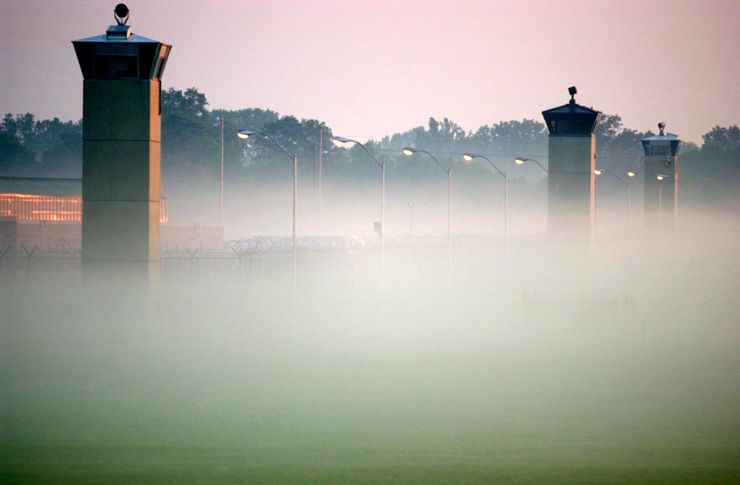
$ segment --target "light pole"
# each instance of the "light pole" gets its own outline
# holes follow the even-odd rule
[[[407,202],[409,209],[409,235],[412,236],[413,234],[413,220],[414,202],[412,201]]]
[[[519,157],[516,157],[514,160],[516,165],[522,166],[523,165],[527,162],[533,162],[539,166],[544,172],[549,174],[549,173],[548,169],[543,166],[540,162],[535,159]]]
[[[385,210],[385,191],[386,169],[385,162],[381,162],[376,159],[366,147],[365,145],[358,141],[353,139],[337,136],[332,136],[332,142],[335,146],[343,148],[349,143],[353,143],[361,147],[366,154],[381,168],[381,179],[380,216],[380,237],[381,255],[384,255],[384,244],[385,226],[384,222]]]
[[[224,220],[223,222],[224,216],[224,120],[223,116],[218,116],[213,126],[220,128],[220,187],[219,210],[219,223],[223,228]]]
[[[219,116],[220,132],[220,205],[219,218],[220,224],[223,228],[224,220],[224,120],[223,116]]]
[[[657,175],[656,178],[659,183],[658,182],[659,192],[659,216],[662,222],[662,182],[664,181],[665,177],[664,175]]]
[[[317,236],[321,236],[321,218],[323,199],[322,189],[323,181],[323,159],[324,127],[320,128],[318,162],[318,175],[317,179],[318,185],[317,198],[317,217],[316,228]]]
[[[448,183],[448,200],[447,223],[447,230],[448,250],[451,250],[451,219],[452,197],[452,172],[451,168],[444,166],[436,157],[426,150],[418,148],[406,147],[402,151],[404,155],[409,157],[414,155],[416,153],[423,153],[429,156],[443,171],[447,173]]]
[[[636,176],[636,172],[631,170],[627,172],[627,186],[628,208],[628,229],[630,229],[631,206],[631,180]]]
[[[503,172],[489,159],[483,155],[469,153],[465,153],[463,156],[464,161],[468,163],[477,158],[485,159],[504,179],[505,186],[504,201],[504,230],[505,240],[508,240],[508,216],[509,194],[509,190],[508,177],[507,173]]]
[[[296,153],[291,155],[286,149],[271,136],[269,134],[262,132],[241,129],[237,132],[237,136],[241,139],[247,139],[253,136],[262,136],[271,140],[287,157],[292,159],[293,165],[293,189],[292,212],[292,245],[294,265],[295,265],[297,246],[296,217],[297,219],[297,199],[298,191],[297,187],[298,177],[298,158]]]
[[[684,209],[683,214],[685,219],[687,218],[688,210],[688,188],[683,184],[679,182],[681,181],[676,181],[676,186],[684,190]],[[666,178],[671,176],[659,174],[656,178],[659,183],[659,213],[662,218],[662,183]],[[678,197],[677,192],[674,199],[674,222],[678,218],[678,214],[677,205]]]
[[[630,183],[615,173],[610,171],[606,169],[598,169],[598,168],[593,171],[596,176],[598,181],[598,176],[606,173],[611,175],[622,183],[626,187],[627,199],[627,229],[631,228],[630,227],[631,199],[631,189]],[[626,173],[630,179],[635,176],[635,172],[630,171]]]

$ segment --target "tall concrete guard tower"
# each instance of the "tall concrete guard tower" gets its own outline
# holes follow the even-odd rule
[[[83,264],[102,262],[139,263],[157,262],[159,257],[160,177],[161,147],[161,78],[172,46],[133,34],[131,27],[127,25],[129,10],[124,4],[118,4],[113,13],[118,24],[108,27],[106,34],[72,41],[83,76],[83,181],[82,252]]]
[[[542,112],[549,132],[548,220],[548,234],[569,239],[581,239],[589,237],[594,226],[596,147],[594,128],[601,116],[600,112],[577,104],[575,100],[576,88],[571,86],[568,91],[571,96],[569,103]]]
[[[644,184],[644,210],[646,230],[674,230],[678,213],[679,175],[679,168],[678,153],[682,143],[675,134],[665,133],[665,122],[658,123],[659,134],[641,139],[645,157]]]

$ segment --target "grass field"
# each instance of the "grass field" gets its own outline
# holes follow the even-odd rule
[[[155,297],[131,281],[108,278],[91,285],[80,279],[79,265],[73,261],[8,262],[0,276],[0,481],[11,483],[728,483],[740,483],[740,389],[736,298],[739,283],[731,254],[707,250],[698,262],[692,246],[681,243],[662,255],[635,252],[623,260],[565,258],[556,265],[545,264],[550,255],[522,246],[500,259],[489,254],[458,253],[451,264],[446,255],[390,254],[382,271],[373,255],[307,256],[299,261],[298,291],[292,294],[289,265],[280,258],[249,263],[240,279],[231,265],[166,263]]]

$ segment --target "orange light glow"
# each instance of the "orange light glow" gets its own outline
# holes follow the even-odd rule
[[[2,193],[0,197],[0,216],[7,217],[12,217],[20,221],[48,221],[81,222],[82,216],[82,196],[56,196],[10,193]],[[160,223],[166,223],[168,220],[166,199],[162,198],[160,206]]]

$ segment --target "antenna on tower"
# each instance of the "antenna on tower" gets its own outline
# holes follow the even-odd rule
[[[665,122],[659,122],[658,124],[659,132],[659,136],[664,136],[665,134],[664,130],[665,128]]]

